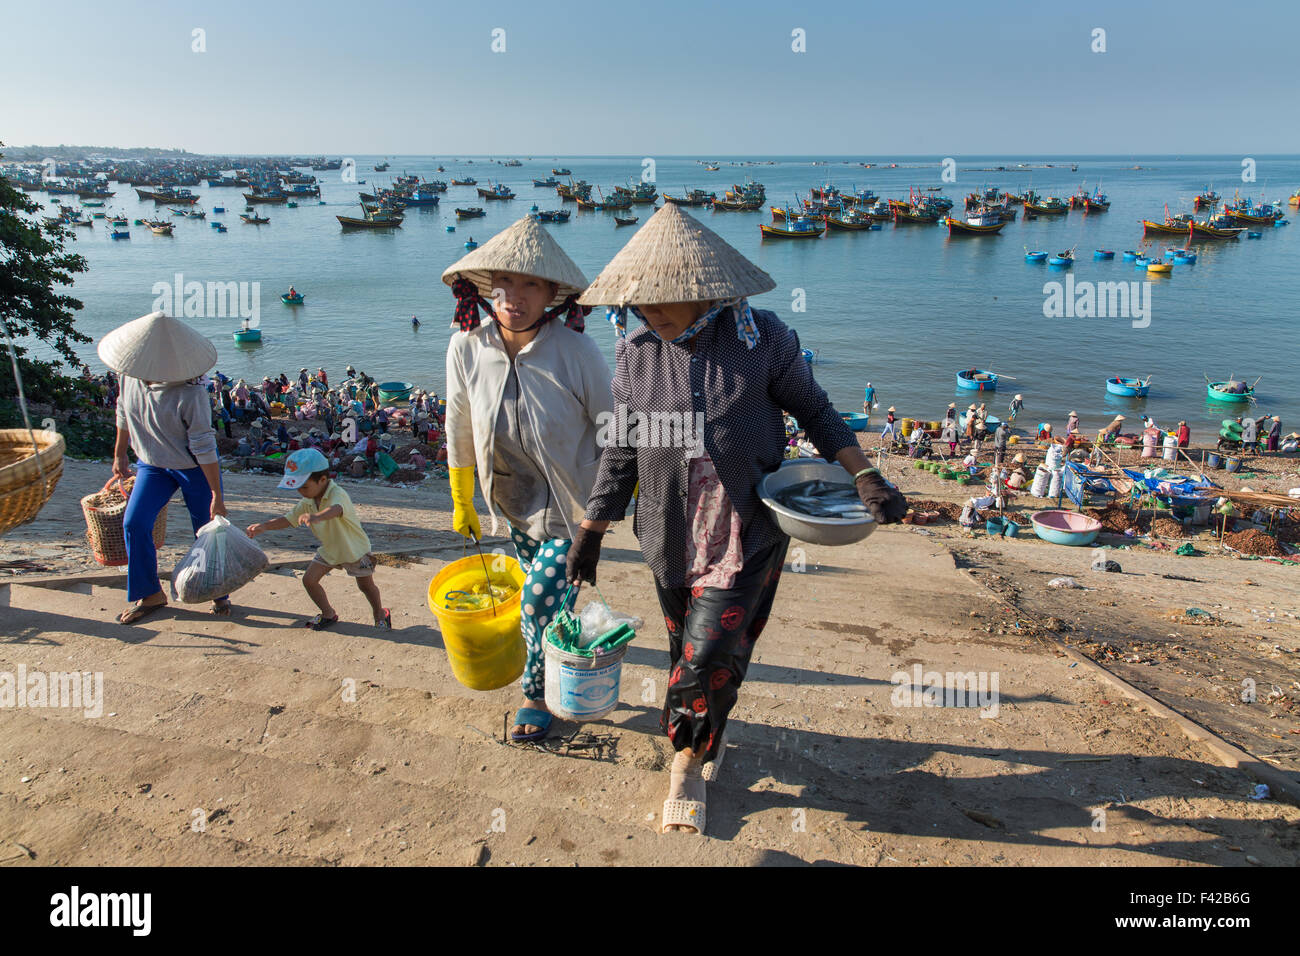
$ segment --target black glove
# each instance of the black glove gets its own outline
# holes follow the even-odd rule
[[[596,568],[600,555],[602,532],[580,527],[575,534],[566,559],[566,579],[571,584],[578,584],[584,581],[594,584],[596,580]]]
[[[906,514],[908,506],[905,497],[895,488],[889,485],[878,471],[873,471],[856,478],[855,486],[863,503],[877,521],[883,524],[895,523],[901,520]]]

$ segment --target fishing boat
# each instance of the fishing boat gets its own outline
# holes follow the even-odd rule
[[[805,361],[811,364],[815,359],[815,354],[813,350],[806,348],[801,348],[801,355]]]
[[[688,191],[682,196],[673,196],[667,193],[663,194],[664,202],[676,205],[694,207],[709,205],[716,200],[716,192],[706,192],[700,189],[693,189]]]
[[[822,221],[802,216],[787,222],[787,227],[782,227],[763,223],[759,225],[762,237],[798,239],[809,239],[818,238],[826,232],[826,224]]]
[[[400,207],[432,207],[437,206],[440,200],[437,189],[433,184],[421,183],[415,187],[413,191],[407,194],[394,197],[395,204]]]
[[[1234,227],[1224,224],[1222,220],[1216,220],[1209,222],[1191,222],[1189,230],[1189,241],[1224,241],[1238,239],[1241,233],[1245,231],[1244,227]],[[1210,223],[1219,221],[1220,225],[1214,225]]]
[[[1122,261],[1132,262],[1140,257],[1140,252],[1133,250],[1127,250],[1122,253]]]
[[[515,198],[515,194],[505,184],[499,183],[488,188],[477,187],[477,192],[480,197],[487,200],[509,200]]]
[[[632,187],[614,186],[614,192],[616,197],[629,199],[632,204],[653,204],[658,197],[657,187],[650,183],[639,183]]]
[[[382,172],[386,171],[390,168],[390,164],[386,161],[385,161],[372,167],[374,171]]]
[[[253,328],[243,328],[245,329],[236,330],[233,335],[235,341],[241,343],[257,342],[261,340],[261,330]]]
[[[366,211],[364,218],[349,217],[340,215],[335,216],[344,230],[351,229],[379,229],[396,228],[402,225],[404,218],[401,214],[388,212],[373,212]]]
[[[895,225],[912,224],[933,224],[939,222],[941,217],[939,210],[927,210],[909,203],[891,201],[891,208]]]
[[[1283,217],[1283,212],[1270,204],[1252,205],[1246,201],[1242,201],[1237,204],[1226,206],[1223,211],[1222,216],[1226,219],[1232,220],[1233,225],[1272,225]]]
[[[378,384],[379,402],[386,404],[410,400],[409,399],[415,387],[413,383],[407,382],[391,381]]]
[[[1166,275],[1171,274],[1173,268],[1172,263],[1150,261],[1146,266],[1146,270],[1149,275]]]
[[[455,208],[455,214],[458,219],[470,219],[484,217],[486,213],[482,207],[471,207],[467,208]]]
[[[1047,251],[1026,251],[1025,258],[1027,262],[1043,262],[1047,259],[1048,255]]]
[[[269,217],[258,217],[257,215],[249,213],[240,213],[240,218],[244,223],[259,225],[269,223]]]
[[[1084,197],[1083,206],[1085,213],[1096,213],[1109,211],[1110,206],[1110,202],[1104,194],[1098,194]]]
[[[1167,214],[1163,223],[1147,220],[1141,220],[1144,230],[1144,235],[1151,234],[1174,235],[1187,235],[1192,219],[1191,214],[1180,214],[1171,216]]]
[[[1099,260],[1113,260],[1115,256],[1114,250],[1098,249],[1094,251],[1094,259]]]
[[[305,297],[302,293],[292,296],[285,292],[281,297],[282,302],[287,305],[303,305]]]
[[[287,202],[289,197],[286,193],[277,191],[278,192],[260,193],[242,193],[245,200],[248,205],[264,204],[283,204]]]
[[[118,229],[114,228],[110,234],[112,239],[116,240],[123,239],[130,239],[130,233],[128,229]]]
[[[628,217],[626,218],[615,215],[613,218],[617,226],[625,226],[634,225],[639,221],[639,217]]]
[[[1053,266],[1066,267],[1073,266],[1074,258],[1073,250],[1068,250],[1059,253],[1048,258],[1048,264]]]
[[[1207,400],[1228,403],[1239,403],[1252,401],[1255,390],[1255,385],[1248,385],[1244,382],[1234,380],[1211,382],[1207,381]]]
[[[1208,208],[1218,204],[1221,200],[1220,195],[1214,192],[1208,187],[1195,197],[1194,202],[1194,208],[1198,211],[1204,208]]]
[[[1146,397],[1149,391],[1150,375],[1146,379],[1115,377],[1106,380],[1107,393],[1129,397]]]
[[[985,391],[995,391],[998,383],[998,374],[989,371],[980,369],[967,369],[956,372],[956,383],[958,388],[970,390]]]
[[[450,184],[454,186],[477,186],[477,180],[471,177],[459,180],[454,178],[450,180]]]
[[[559,223],[568,222],[572,214],[570,210],[541,210],[532,215],[540,222],[554,222]]]
[[[532,179],[533,187],[549,188],[553,188],[559,185],[559,181],[553,177],[550,177],[546,179]]]
[[[169,223],[160,223],[158,224],[151,224],[149,227],[151,232],[155,235],[173,236],[173,224]]]
[[[964,220],[947,217],[944,221],[948,228],[950,236],[979,235],[997,234],[1005,225],[999,213],[981,208],[968,214]]]
[[[880,228],[869,215],[855,208],[851,208],[846,211],[835,213],[828,213],[823,217],[828,229],[840,231],[860,231]],[[774,209],[774,219],[776,210]]]
[[[1027,199],[1024,204],[1024,208],[1027,214],[1054,216],[1059,215],[1066,215],[1070,210],[1070,205],[1057,197],[1048,197],[1040,202]]]
[[[567,176],[571,175],[571,171],[567,168],[552,168],[551,173],[555,176]]]

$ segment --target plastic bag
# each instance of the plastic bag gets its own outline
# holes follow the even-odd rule
[[[615,612],[602,601],[591,601],[580,611],[581,632],[578,641],[580,647],[584,649],[609,631],[623,624],[627,624],[634,630],[640,630],[644,625],[644,621],[639,617],[621,615]]]
[[[174,568],[171,577],[171,597],[185,603],[202,603],[228,594],[250,582],[268,566],[269,562],[264,552],[242,530],[232,525],[224,516],[217,516],[198,530],[194,544]]]
[[[1057,577],[1048,582],[1049,587],[1057,588],[1078,589],[1083,589],[1073,577]]]

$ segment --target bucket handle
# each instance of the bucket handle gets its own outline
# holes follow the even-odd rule
[[[478,537],[471,534],[469,540],[473,541],[480,557],[484,572],[487,585],[487,591],[489,595],[493,612],[495,618],[497,611],[497,607],[494,594],[492,589],[493,585]]]

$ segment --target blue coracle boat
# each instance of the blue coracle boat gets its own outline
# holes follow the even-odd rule
[[[997,386],[998,376],[994,373],[979,369],[960,370],[956,374],[957,388],[982,391],[995,391]]]
[[[1107,393],[1130,397],[1144,397],[1148,394],[1150,379],[1124,378],[1115,377],[1107,379]]]

